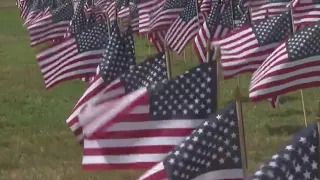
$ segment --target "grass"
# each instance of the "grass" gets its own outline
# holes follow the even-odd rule
[[[81,150],[69,128],[64,123],[74,104],[85,90],[85,84],[79,81],[65,83],[51,90],[46,90],[35,58],[35,50],[29,47],[28,33],[22,25],[17,8],[8,0],[1,0],[0,7],[0,100],[1,104],[0,111],[0,155],[0,180],[74,180],[135,180],[142,171],[112,171],[90,172],[81,170]],[[243,109],[249,167],[251,172],[278,150],[292,134],[304,126],[300,92],[295,92],[282,96],[283,103],[279,109],[273,109],[268,102],[253,103],[245,101]],[[308,122],[312,123],[315,119],[316,105],[320,90],[315,88],[304,91],[304,95]],[[186,57],[190,57],[185,62],[181,56],[175,58],[172,62],[173,71],[175,75],[180,73],[197,63],[192,51],[189,47],[186,51]],[[221,107],[232,98],[232,91],[236,84],[236,80],[221,81],[221,97],[220,101]],[[136,42],[137,59],[141,59],[147,55],[148,44],[142,39],[138,38]],[[242,95],[247,95],[250,75],[241,76]]]

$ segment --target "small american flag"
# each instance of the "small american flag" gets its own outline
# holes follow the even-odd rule
[[[198,66],[172,80],[147,87],[140,88],[133,92],[114,101],[110,101],[104,102],[96,106],[90,103],[87,109],[79,117],[80,121],[84,128],[85,135],[88,137],[84,142],[84,146],[87,150],[83,159],[83,166],[86,168],[94,167],[96,169],[117,169],[150,168],[161,160],[195,128],[201,124],[208,115],[215,111],[216,98],[213,100],[215,88],[216,74],[214,64],[203,63]],[[114,115],[112,119],[110,112]],[[99,136],[105,137],[101,140]]]
[[[85,28],[86,26],[86,21],[87,21],[84,9],[85,1],[86,0],[80,0],[80,1],[77,5],[75,12],[70,22],[70,26],[67,30],[65,37],[71,36],[72,35],[81,33]]]
[[[200,5],[200,11],[205,17],[209,14],[211,9],[211,5],[213,0],[203,0]]]
[[[294,135],[291,141],[287,144],[285,148],[280,151],[276,154],[262,166],[259,170],[255,172],[251,180],[274,180],[279,179],[296,180],[300,179],[309,180],[320,180],[319,169],[319,137],[317,124],[315,123],[304,128]]]
[[[222,12],[221,13],[223,4],[222,4],[217,1],[213,1],[211,5],[211,10],[209,15],[206,20],[203,24],[195,38],[193,42],[193,45],[200,62],[206,62],[207,60],[207,43],[213,39],[220,38],[218,37],[223,37],[232,29],[232,25],[231,8],[227,8]]]
[[[198,12],[198,7],[196,3],[198,3],[197,0],[191,0],[180,14],[178,18],[174,21],[168,30],[165,38],[167,42],[168,47],[172,48],[175,51],[180,54],[183,49],[190,39],[194,38],[194,37],[197,33],[198,32],[200,27],[204,20],[204,16],[200,13],[199,15]]]
[[[266,59],[258,69],[254,73],[251,79],[251,82],[249,94],[250,98],[255,101],[280,95],[300,89],[320,86],[320,43],[319,39],[320,35],[320,22],[319,22],[309,27],[306,27],[300,31],[283,43],[271,54]]]
[[[30,42],[31,46],[35,46],[42,43],[52,40],[55,40],[62,39],[69,25],[69,24],[74,12],[73,10],[73,6],[71,2],[70,2],[63,5],[59,8],[55,10],[54,10],[49,14],[41,18],[27,28],[30,33]]]
[[[291,16],[289,12],[284,13],[271,17],[265,20],[250,26],[249,25],[245,25],[234,31],[222,39],[216,40],[214,43],[220,47],[221,53],[221,62],[225,79],[226,78],[230,78],[241,73],[248,72],[254,72],[262,63],[281,43],[281,41],[285,40],[290,35],[292,30],[291,21]]]
[[[98,72],[90,83],[88,88],[79,100],[73,109],[71,114],[66,121],[78,140],[81,142],[83,141],[83,137],[82,128],[79,123],[78,116],[82,108],[86,105],[88,101],[103,94],[107,94],[110,99],[122,96],[124,92],[116,88],[117,90],[113,89],[116,82],[115,80],[122,74],[128,70],[129,70],[130,66],[135,65],[135,60],[134,43],[132,35],[129,35],[124,38],[121,37],[119,29],[117,27],[113,27],[114,30],[108,42],[105,52],[98,68]]]
[[[139,31],[139,27],[138,6],[138,0],[129,0],[127,5],[122,7],[121,8],[118,13],[118,17],[121,18],[129,18],[131,21],[131,27],[134,32],[138,32]]]
[[[239,21],[235,22],[235,29],[237,29],[245,25],[251,25],[251,18],[249,10],[247,10],[247,12],[246,10],[242,16]]]
[[[171,25],[178,17],[180,12],[182,12],[185,7],[187,6],[188,2],[188,0],[165,0],[165,1],[162,7],[156,10],[153,17],[152,17],[149,28],[150,28],[149,31],[162,30],[167,30]]]
[[[153,32],[149,30],[151,29],[150,28],[152,20],[156,14],[162,7],[166,0],[140,0],[138,3],[138,7],[139,25],[139,32],[142,33]]]
[[[267,17],[271,17],[275,15],[277,15],[285,11],[288,11],[288,7],[286,6],[292,1],[290,0],[269,0],[267,3],[259,7],[259,10],[255,11],[252,12],[251,16],[253,21],[259,20],[263,20]]]
[[[243,179],[243,173],[241,161],[241,156],[239,135],[237,114],[235,102],[229,104],[215,115],[211,115],[204,123],[195,129],[180,145],[175,147],[164,160],[152,168],[140,177],[139,180],[185,180],[185,179],[189,180],[193,179],[200,180],[208,179],[221,180],[238,180]]]
[[[24,23],[25,26],[29,26],[27,25],[32,22],[39,13],[40,15],[42,8],[42,1],[40,0],[29,0],[27,1],[31,1],[30,9]]]
[[[44,78],[46,88],[51,88],[61,82],[95,75],[96,69],[97,66],[107,45],[108,39],[108,34],[106,22],[99,21],[95,26],[79,34],[77,34],[55,44],[43,50],[37,54],[38,63],[40,67],[42,74]]]
[[[157,31],[153,31],[148,33],[147,36],[148,40],[154,45],[158,52],[163,52],[165,51],[164,44],[165,40],[166,30],[161,30]]]
[[[320,1],[318,0],[294,0],[293,5],[293,13],[294,23],[297,28],[307,25],[310,25],[320,20],[320,13],[319,15],[320,7]]]

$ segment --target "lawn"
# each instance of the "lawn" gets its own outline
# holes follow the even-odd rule
[[[80,81],[75,81],[63,84],[50,90],[46,90],[35,57],[36,50],[29,47],[29,35],[22,25],[17,8],[8,0],[1,0],[0,5],[0,100],[0,136],[0,180],[111,180],[134,180],[142,172],[132,171],[112,171],[90,172],[81,170],[81,149],[67,125],[65,121],[73,106],[86,88],[86,84]],[[273,109],[268,102],[253,103],[245,101],[243,109],[249,167],[251,172],[278,150],[292,134],[304,126],[300,92],[295,92],[282,96],[282,106],[277,109]],[[320,88],[304,90],[304,96],[308,121],[310,123],[314,122],[317,105],[316,99],[319,100]],[[172,59],[172,67],[175,75],[180,73],[197,63],[193,52],[188,48],[185,52],[185,56],[190,58],[184,61],[183,55]],[[221,81],[220,94],[220,105],[222,106],[231,99],[236,80]],[[148,55],[148,44],[144,39],[136,38],[136,55],[139,60]],[[241,79],[241,91],[244,97],[248,94],[249,75],[243,75]]]

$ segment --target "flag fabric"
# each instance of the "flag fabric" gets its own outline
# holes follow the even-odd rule
[[[288,11],[288,4],[292,1],[290,0],[269,0],[267,3],[260,6],[259,9],[251,13],[252,20],[254,21],[259,20],[263,20],[268,17],[273,17],[271,16],[277,15],[285,11]]]
[[[70,80],[82,78],[83,77],[94,76],[96,71],[97,66],[107,45],[108,39],[108,34],[106,22],[101,21],[94,26],[90,29],[79,34],[75,35],[57,43],[41,51],[37,55],[38,63],[40,67],[42,74],[44,78],[46,88],[51,88],[62,82]]]
[[[117,26],[112,27],[114,30],[109,40],[105,51],[102,59],[97,69],[96,74],[93,79],[89,84],[89,86],[77,103],[73,109],[71,114],[66,121],[68,125],[71,129],[76,137],[76,139],[82,142],[83,138],[82,128],[79,123],[78,116],[81,110],[88,102],[90,100],[100,96],[102,94],[107,94],[110,99],[122,96],[124,92],[121,89],[115,88],[114,84],[116,79],[123,73],[129,70],[130,66],[135,65],[135,57],[133,36],[129,35],[122,37],[119,30]]]
[[[240,20],[235,22],[235,29],[237,29],[245,25],[251,25],[251,18],[249,10],[246,10],[240,19]]]
[[[153,13],[153,16],[150,23],[149,30],[149,31],[164,30],[168,30],[171,25],[178,17],[180,12],[182,12],[185,7],[187,6],[188,2],[188,0],[165,0],[165,1],[162,7],[156,10],[157,11]]]
[[[161,30],[157,31],[153,31],[147,34],[147,37],[150,42],[154,45],[158,52],[164,52],[165,50],[164,46],[165,40],[165,36],[167,31],[165,30]]]
[[[84,142],[86,149],[82,163],[84,168],[89,169],[125,169],[150,168],[161,160],[195,128],[203,122],[208,115],[215,111],[216,98],[212,99],[216,93],[215,85],[216,81],[216,76],[214,64],[203,63],[172,80],[147,87],[140,88],[120,98],[115,101],[101,102],[96,106],[91,103],[88,106],[87,111],[83,111],[79,116],[80,121],[83,126],[84,132],[87,138]],[[113,119],[111,119],[110,113],[114,113]],[[104,139],[100,139],[101,135]]]
[[[206,17],[210,12],[211,8],[212,0],[202,0],[201,4],[200,5],[200,12]]]
[[[294,23],[298,28],[303,26],[310,25],[317,22],[319,19],[320,21],[320,13],[319,15],[320,7],[320,1],[318,0],[294,0],[293,3],[293,15]]]
[[[221,62],[224,75],[226,79],[234,77],[236,75],[247,72],[254,72],[271,53],[291,34],[292,29],[291,22],[292,18],[289,12],[286,12],[281,14],[271,17],[265,20],[255,24],[243,26],[236,30],[230,33],[225,37],[214,41],[215,46],[219,46],[221,51]]]
[[[162,7],[166,1],[167,0],[140,0],[138,3],[138,19],[139,29],[139,33],[141,33],[154,32],[150,30],[150,25],[151,27],[152,20]]]
[[[316,122],[304,128],[294,135],[290,142],[284,148],[274,155],[257,171],[254,174],[251,180],[263,180],[286,179],[290,180],[293,179],[311,179],[315,180],[320,179],[319,170],[319,136]]]
[[[204,16],[200,13],[199,15],[198,13],[198,9],[197,0],[191,0],[180,14],[176,20],[174,21],[168,30],[165,38],[168,46],[178,53],[180,54],[190,39],[194,38],[202,24],[204,20]]]
[[[258,69],[253,73],[251,80],[249,94],[250,98],[255,101],[280,95],[300,89],[320,86],[320,51],[319,53],[320,44],[318,40],[320,33],[320,22],[319,22],[309,27],[306,27],[284,42],[271,54],[266,59]]]
[[[63,5],[57,9],[52,11],[50,14],[41,18],[27,28],[30,34],[30,42],[31,46],[35,46],[42,43],[52,40],[58,40],[63,38],[74,12],[73,10],[73,6],[71,2],[70,2]]]
[[[243,179],[243,173],[241,161],[241,156],[238,123],[236,107],[235,103],[231,103],[215,115],[211,115],[204,123],[195,129],[180,145],[175,147],[163,160],[140,177],[138,180],[161,180],[166,179],[170,180],[195,179],[200,180],[204,179],[227,180],[238,180]]]
[[[231,30],[232,26],[231,8],[227,8],[222,12],[221,13],[223,4],[218,2],[219,1],[212,1],[210,14],[209,15],[206,20],[203,24],[195,38],[193,42],[194,49],[198,58],[200,62],[206,62],[207,60],[207,51],[208,41],[210,41],[219,37],[223,37]]]
[[[87,21],[84,9],[85,1],[86,0],[80,0],[80,1],[77,5],[75,12],[70,22],[70,26],[68,28],[66,32],[65,37],[71,36],[72,35],[81,33],[85,28],[86,26],[86,21]]]
[[[120,9],[118,13],[118,17],[121,18],[126,19],[130,19],[131,23],[131,27],[134,33],[139,31],[139,27],[138,6],[138,0],[129,0],[127,4]]]
[[[32,22],[37,15],[41,12],[42,8],[42,1],[40,0],[32,0],[31,4],[30,9],[25,20],[24,25],[26,25],[26,26],[31,22]]]

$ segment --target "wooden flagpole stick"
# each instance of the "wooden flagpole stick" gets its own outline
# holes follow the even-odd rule
[[[183,53],[183,57],[185,64],[186,62],[186,53],[184,48]]]
[[[235,27],[235,20],[234,13],[233,4],[233,0],[228,1],[230,2],[231,11],[232,25],[233,30]],[[239,88],[240,90],[240,75],[237,75],[237,85]]]
[[[300,92],[302,104],[303,113],[304,119],[304,123],[307,128],[307,119],[305,105],[303,91],[301,88]],[[290,12],[291,20],[292,35],[294,35],[294,34],[296,30],[294,23],[293,14],[292,7],[293,9],[292,5],[293,1],[291,3],[290,1],[289,8],[288,6]]]
[[[214,58],[216,62],[216,70],[217,82],[216,87],[217,85],[217,90],[216,99],[217,97],[216,104],[217,102],[216,106],[216,109],[219,110],[220,106],[219,108],[220,102],[220,69],[221,71],[220,63],[221,55],[220,48],[218,47],[216,47],[214,52],[215,54]],[[212,62],[212,56],[208,58],[210,59],[209,60],[211,59]],[[210,46],[209,44],[209,49],[211,49]],[[211,54],[210,52],[209,56]],[[207,61],[209,62],[211,61]]]
[[[168,80],[171,80],[172,76],[171,65],[170,54],[166,41],[164,43],[165,55],[166,59],[167,73]]]
[[[240,90],[238,85],[235,89],[234,96],[236,103],[236,107],[238,123],[239,131],[239,136],[241,155],[241,160],[243,172],[243,179],[246,180],[248,177],[248,170],[247,156],[245,138],[245,133],[242,109],[241,95]]]

